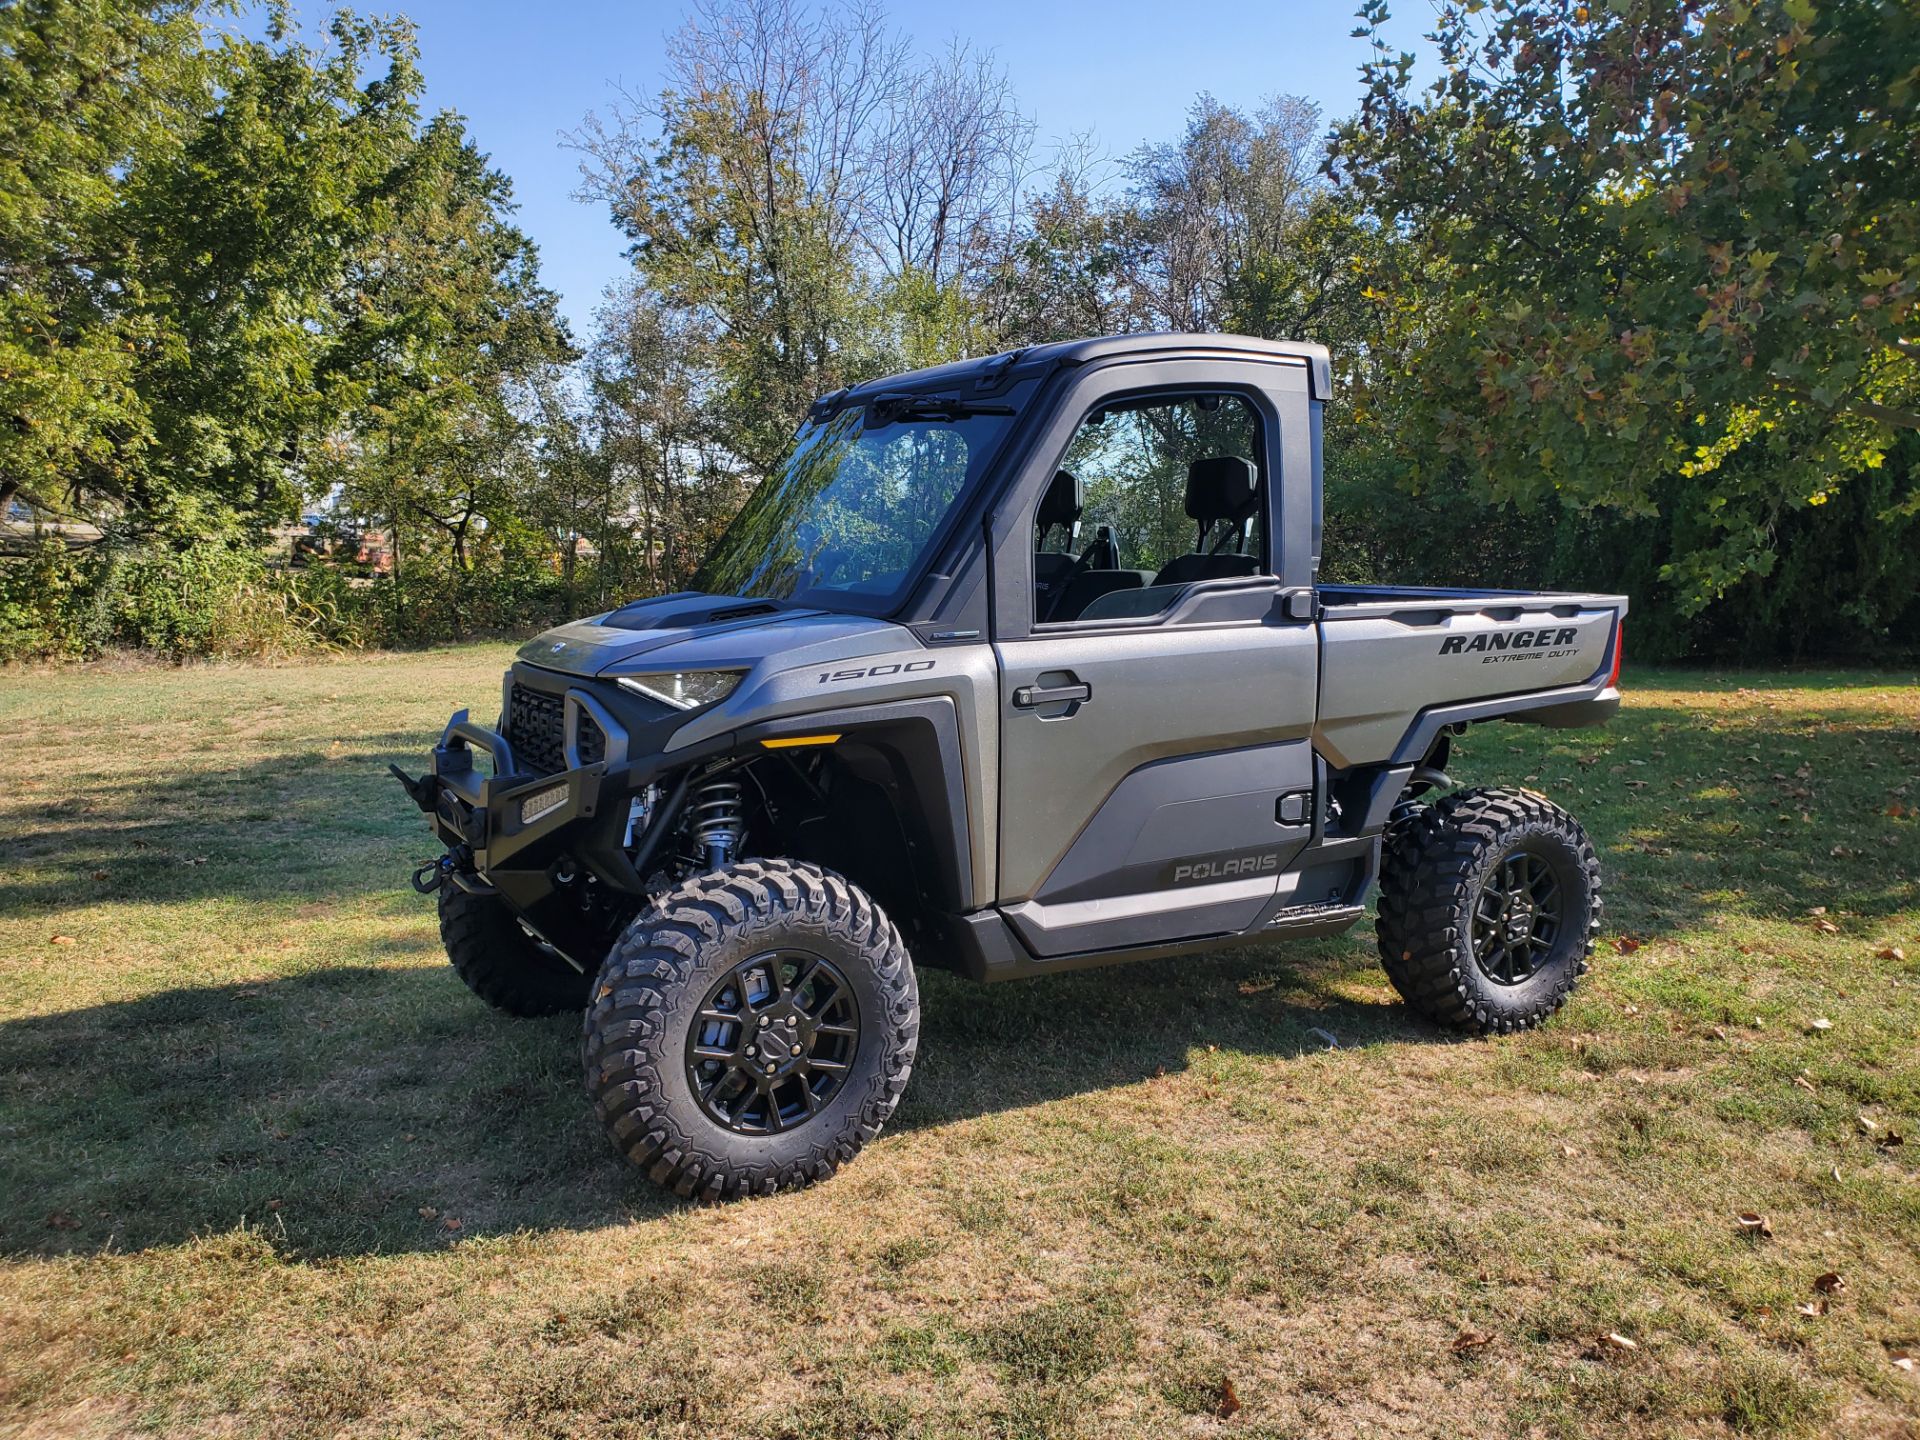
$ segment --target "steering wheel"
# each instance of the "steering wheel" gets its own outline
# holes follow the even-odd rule
[[[1102,525],[1097,528],[1094,539],[1055,584],[1052,600],[1042,620],[1051,621],[1076,579],[1094,568],[1118,569],[1118,547],[1110,526]],[[1112,562],[1096,566],[1095,559]]]

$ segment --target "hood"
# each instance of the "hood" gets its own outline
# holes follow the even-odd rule
[[[686,591],[628,605],[612,612],[558,626],[531,640],[516,653],[519,660],[553,671],[590,677],[615,669],[630,673],[659,668],[686,669],[748,666],[777,651],[895,630],[890,621],[761,601]]]

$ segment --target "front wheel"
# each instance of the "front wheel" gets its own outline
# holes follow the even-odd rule
[[[910,958],[895,926],[862,890],[829,871],[791,860],[754,860],[696,877],[661,897],[623,931],[600,972],[584,1022],[586,1088],[617,1148],[657,1183],[685,1198],[718,1199],[796,1188],[827,1178],[880,1132],[906,1085],[915,1055],[919,1019],[917,987]]]
[[[1384,846],[1377,927],[1380,954],[1388,977],[1409,1005],[1444,1026],[1483,1033],[1513,1031],[1537,1024],[1561,1007],[1588,968],[1601,911],[1598,859],[1582,827],[1569,813],[1531,791],[1476,788],[1451,794],[1395,823]]]
[[[491,1006],[510,1015],[528,1018],[580,1011],[586,1005],[590,978],[530,935],[498,896],[471,894],[450,883],[439,890],[438,913],[443,945],[456,972],[474,993]]]

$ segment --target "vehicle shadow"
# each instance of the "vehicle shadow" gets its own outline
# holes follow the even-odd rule
[[[437,850],[423,819],[387,771],[391,762],[417,774],[432,737],[394,731],[354,737],[350,744],[306,746],[242,764],[223,763],[217,754],[198,755],[171,769],[126,764],[106,773],[73,777],[66,793],[50,800],[16,786],[0,799],[0,824],[10,835],[0,862],[0,913],[22,914],[73,906],[192,902],[217,897],[256,902],[338,900],[390,892],[407,870]]]
[[[253,984],[188,989],[0,1024],[0,1251],[13,1254],[123,1252],[176,1244],[245,1224],[305,1258],[438,1249],[454,1238],[527,1229],[589,1229],[655,1218],[679,1207],[616,1156],[580,1092],[576,1019],[516,1021],[486,1010],[447,968],[349,966]],[[1442,1037],[1397,1006],[1342,1000],[1328,989],[1356,958],[1323,941],[1309,964],[1266,948],[987,988],[924,971],[921,1060],[893,1129],[927,1128],[1177,1072],[1210,1047],[1280,1060],[1329,1048],[1314,1026],[1348,1046]]]

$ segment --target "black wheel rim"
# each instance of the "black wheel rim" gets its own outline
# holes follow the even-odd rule
[[[686,1065],[690,1088],[709,1118],[732,1133],[774,1135],[804,1124],[831,1101],[848,1075],[859,1044],[858,1004],[843,974],[824,957],[807,951],[783,949],[765,952],[739,963],[711,989],[696,1015],[688,1037]]]
[[[1477,900],[1472,926],[1472,942],[1475,965],[1487,979],[1502,986],[1520,985],[1533,977],[1547,961],[1562,931],[1564,886],[1548,859],[1522,849],[1505,857],[1483,887]]]

